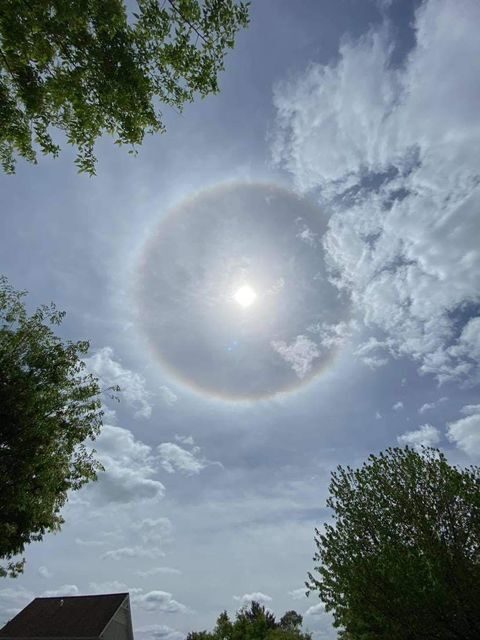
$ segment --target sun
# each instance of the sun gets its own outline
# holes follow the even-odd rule
[[[256,293],[249,285],[244,285],[237,290],[233,296],[233,298],[241,307],[245,308],[249,307],[253,304],[257,297]]]

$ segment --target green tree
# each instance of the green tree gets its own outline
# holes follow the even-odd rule
[[[388,449],[377,456],[373,455],[358,469],[340,467],[332,474],[327,504],[333,511],[334,524],[326,524],[323,531],[316,530],[317,551],[313,559],[318,564],[309,576],[308,588],[318,592],[328,611],[333,611],[335,626],[342,628],[340,637],[351,640],[474,640],[480,637],[480,468],[461,469],[450,465],[441,451],[425,448],[419,453],[407,447]]]
[[[116,143],[129,145],[132,151],[142,142],[145,134],[165,131],[160,108],[162,104],[180,111],[185,103],[218,91],[217,75],[222,69],[226,51],[234,46],[236,32],[248,24],[248,4],[231,0],[135,0],[135,11],[128,11],[124,0],[2,0],[0,11],[0,160],[6,173],[14,173],[16,155],[36,163],[36,150],[56,156],[61,148],[52,135],[52,128],[62,131],[67,141],[78,149],[76,163],[80,171],[95,174],[94,143],[103,133],[113,136]]]
[[[212,632],[203,631],[189,633],[186,640],[311,640],[311,635],[301,631],[302,616],[294,611],[289,611],[277,622],[274,615],[257,602],[253,601],[249,607],[244,607],[237,612],[235,620],[231,621],[226,611],[220,614],[217,620],[216,625]]]
[[[99,381],[86,372],[82,359],[88,351],[88,342],[64,342],[54,334],[51,327],[61,324],[64,313],[58,312],[53,305],[41,307],[29,316],[23,303],[24,292],[15,291],[4,277],[0,277],[0,559],[6,562],[0,569],[0,576],[14,576],[23,571],[25,559],[16,562],[13,558],[24,552],[25,545],[33,541],[41,540],[45,532],[58,530],[63,522],[60,511],[66,500],[68,491],[76,490],[96,477],[97,470],[101,468],[85,445],[85,440],[96,438],[102,423]]]

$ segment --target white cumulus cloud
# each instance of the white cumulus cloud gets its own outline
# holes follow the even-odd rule
[[[114,353],[112,347],[104,347],[85,360],[88,369],[101,380],[102,384],[108,387],[119,386],[121,389],[120,398],[135,410],[135,415],[146,418],[150,417],[152,412],[151,395],[147,390],[145,379],[137,373],[126,368],[114,358]],[[167,389],[167,387],[162,387],[162,389]]]
[[[461,450],[469,456],[477,458],[480,456],[480,412],[474,413],[451,423],[447,424],[447,438]],[[472,404],[469,408],[471,411]]]
[[[476,29],[480,21],[480,4],[475,0],[462,0],[461,7],[454,0],[427,0],[417,10],[415,22],[417,43],[401,69],[390,65],[391,39],[385,27],[341,45],[339,58],[329,65],[311,64],[302,75],[276,87],[274,97],[278,121],[272,147],[273,158],[290,172],[299,191],[313,191],[331,215],[324,243],[332,279],[351,299],[367,330],[375,337],[384,335],[386,352],[396,357],[408,356],[417,362],[420,372],[433,374],[441,382],[453,379],[477,379],[480,374],[480,250],[478,239],[480,136],[477,105],[480,101],[480,40]]]
[[[165,490],[163,484],[153,477],[157,471],[155,460],[151,447],[136,439],[130,430],[110,425],[104,425],[101,434],[95,442],[97,457],[105,468],[105,472],[98,472],[98,482],[86,489],[97,502],[106,503],[126,503],[139,500],[156,499],[163,497]]]
[[[407,445],[415,449],[420,450],[422,446],[432,447],[438,444],[440,440],[440,433],[438,429],[428,423],[420,426],[417,430],[409,431],[397,437],[398,443],[403,446]]]
[[[193,451],[188,451],[177,444],[170,442],[166,442],[159,445],[157,448],[162,467],[169,473],[174,473],[178,471],[188,475],[196,475],[210,463],[206,460],[198,455],[198,448],[195,447]]]

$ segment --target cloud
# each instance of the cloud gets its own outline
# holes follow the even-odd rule
[[[288,594],[292,599],[297,600],[301,600],[305,598],[306,598],[306,589],[307,588],[303,587],[288,592]]]
[[[388,350],[388,343],[384,341],[380,341],[373,337],[370,337],[367,341],[357,347],[354,353],[360,358],[365,365],[374,370],[388,364],[389,358],[384,356]]]
[[[135,633],[139,635],[146,640],[182,640],[185,638],[185,634],[166,625],[160,624],[154,624],[152,625],[148,625],[136,629]]]
[[[114,359],[114,353],[112,348],[108,347],[104,347],[85,360],[88,370],[98,377],[106,387],[110,387],[118,385],[121,389],[120,397],[130,406],[135,409],[135,415],[140,417],[149,418],[152,412],[151,395],[147,390],[144,378],[137,373],[133,372]],[[160,388],[170,391],[166,386]]]
[[[404,406],[402,401],[399,401],[393,405],[392,408],[394,411],[398,411],[403,410]]]
[[[172,524],[169,518],[163,517],[154,519],[150,518],[146,518],[132,526],[133,530],[139,535],[144,543],[161,543],[159,542],[165,543],[170,541],[172,536],[173,528]]]
[[[152,577],[150,576],[169,574],[176,575],[180,575],[181,571],[175,568],[170,567],[166,566],[162,566],[160,567],[155,567],[145,571],[137,571],[136,574],[140,577]]]
[[[334,324],[324,322],[315,324],[308,327],[308,331],[317,335],[321,346],[330,349],[337,348],[345,345],[349,341],[357,327],[355,321],[342,321]]]
[[[188,475],[193,475],[197,474],[206,467],[209,463],[206,459],[198,457],[198,452],[196,447],[192,452],[185,449],[174,443],[166,442],[159,445],[157,448],[162,467],[169,473],[174,473],[178,471]]]
[[[469,456],[476,457],[480,456],[480,410],[456,421],[452,422],[447,425],[447,438]],[[474,405],[469,405],[465,408],[469,412],[473,410]]]
[[[311,64],[301,76],[277,86],[273,96],[278,118],[272,145],[273,159],[291,173],[298,191],[313,192],[332,214],[323,241],[332,280],[350,299],[372,337],[383,336],[389,357],[407,356],[416,361],[420,372],[434,375],[440,383],[450,380],[477,380],[480,375],[480,253],[478,242],[480,139],[477,108],[480,98],[480,40],[475,26],[480,22],[480,4],[475,0],[464,0],[460,13],[456,3],[448,0],[428,0],[417,9],[415,23],[417,44],[401,68],[390,65],[391,39],[385,26],[355,41],[345,39],[337,59],[329,65]]]
[[[441,397],[440,399],[435,402],[429,403],[424,403],[419,409],[417,413],[422,414],[437,407],[440,404],[444,402],[449,398],[446,397]]]
[[[306,616],[321,616],[325,614],[325,606],[323,603],[319,603],[308,608],[305,613]]]
[[[102,546],[106,544],[106,542],[104,541],[92,540],[85,540],[81,538],[77,537],[74,542],[80,546],[93,547]]]
[[[274,599],[268,595],[261,592],[254,592],[252,593],[247,593],[240,596],[233,596],[233,599],[242,603],[243,604],[249,604],[253,601],[259,602],[261,604],[266,604],[272,601]]]
[[[415,449],[420,450],[422,446],[431,447],[437,445],[440,440],[440,433],[438,429],[428,423],[420,426],[418,430],[410,431],[403,434],[397,437],[398,443],[402,446],[407,445]]]
[[[100,594],[103,593],[111,593],[124,592],[128,591],[127,585],[122,582],[114,580],[101,583],[93,582],[92,581],[89,585],[93,592]]]
[[[300,231],[295,236],[305,243],[313,248],[319,244],[318,238],[318,234],[313,231],[303,220],[304,219],[298,217],[296,221],[300,228]]]
[[[159,388],[161,398],[166,405],[171,407],[177,402],[178,396],[167,386],[164,385]]]
[[[166,490],[161,482],[151,477],[157,472],[155,461],[151,447],[136,439],[130,431],[120,427],[109,425],[104,425],[101,434],[95,442],[97,457],[104,466],[105,472],[98,473],[98,482],[84,490],[89,491],[96,501],[102,503],[127,503],[140,500],[157,499],[162,498]]]
[[[45,579],[52,577],[52,574],[46,566],[40,566],[37,571],[40,576]]]
[[[296,374],[300,379],[304,378],[311,370],[313,362],[321,356],[321,352],[317,344],[307,337],[303,335],[298,335],[290,345],[283,341],[272,341],[270,346],[288,363],[289,363]]]
[[[171,593],[159,590],[154,590],[149,592],[133,594],[132,599],[133,604],[147,611],[152,611],[168,613],[186,613],[190,612],[189,608],[185,605],[177,601],[173,598]]]
[[[22,609],[35,597],[33,593],[21,587],[17,588],[8,588],[0,589],[0,623],[5,623],[12,618]]]
[[[80,590],[76,585],[72,584],[65,584],[54,590],[48,590],[43,593],[43,597],[50,597],[71,596],[75,596],[80,594]]]
[[[187,436],[176,434],[175,436],[175,440],[183,444],[192,446],[195,444],[194,441],[193,437],[191,435]]]
[[[136,545],[138,546],[128,547],[130,546],[110,550],[101,555],[102,559],[108,559],[119,560],[125,558],[144,558],[155,559],[166,555],[163,551],[155,547],[143,547]]]
[[[460,411],[463,415],[467,415],[480,414],[480,404],[476,404],[478,405],[467,405],[463,407]]]

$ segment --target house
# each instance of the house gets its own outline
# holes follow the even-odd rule
[[[0,630],[0,640],[101,640],[134,640],[132,626],[129,597],[128,593],[110,594],[67,597],[44,597],[36,598],[11,620]]]

